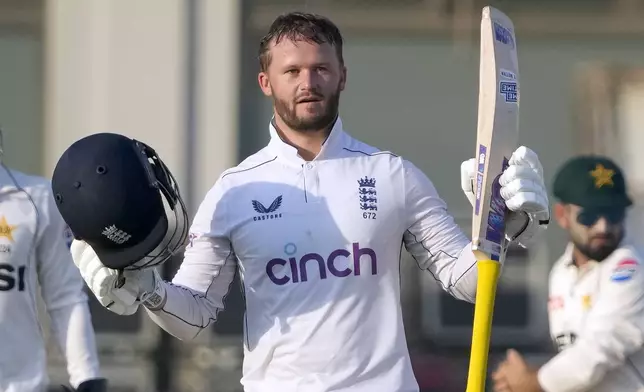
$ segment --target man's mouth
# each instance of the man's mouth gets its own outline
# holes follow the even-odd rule
[[[592,237],[591,241],[592,240],[596,240],[594,241],[604,244],[612,242],[613,239],[612,236],[601,235],[599,236]]]
[[[304,97],[297,100],[297,103],[304,103],[315,102],[319,102],[323,100],[319,97],[315,97],[311,96],[313,97]]]

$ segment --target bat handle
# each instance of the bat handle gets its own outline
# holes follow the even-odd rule
[[[487,367],[493,315],[497,283],[501,266],[499,262],[491,260],[481,260],[477,261],[478,276],[471,349],[467,386],[466,392],[484,392],[487,373]]]
[[[121,288],[124,286],[125,282],[125,277],[122,269],[118,269],[120,270],[117,270],[117,279],[115,282],[115,288]]]

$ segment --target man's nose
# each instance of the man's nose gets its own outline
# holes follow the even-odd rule
[[[309,69],[305,69],[300,72],[300,89],[303,90],[308,90],[313,89],[316,85],[316,80],[317,76],[316,73]]]
[[[604,233],[608,232],[610,225],[608,221],[605,217],[600,217],[593,227],[594,230],[600,233]]]

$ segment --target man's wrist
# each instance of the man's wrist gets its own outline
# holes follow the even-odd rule
[[[142,294],[141,300],[141,304],[148,309],[153,311],[160,310],[165,305],[166,301],[166,293],[165,282],[161,278],[156,271],[153,271],[153,288],[150,292]]]
[[[537,370],[536,379],[536,380],[538,384],[541,389],[541,391],[546,392],[552,391],[552,382],[549,382],[549,374],[547,373],[547,369],[543,366]]]
[[[107,392],[108,383],[105,378],[97,378],[95,379],[89,379],[81,382],[77,388],[73,389],[64,385],[61,385],[65,392]]]

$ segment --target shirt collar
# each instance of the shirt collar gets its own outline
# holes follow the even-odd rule
[[[329,135],[323,144],[321,151],[313,160],[318,161],[332,158],[338,156],[340,152],[345,146],[347,135],[344,130],[339,115],[336,119]],[[293,163],[300,165],[306,162],[298,153],[296,148],[284,142],[278,134],[273,118],[270,122],[269,128],[270,136],[269,148],[281,158]]]
[[[562,256],[564,263],[566,267],[574,266],[573,253],[574,245],[570,242],[566,247],[566,248]]]
[[[0,193],[11,192],[17,190],[17,184],[15,184],[13,176],[9,172],[9,168],[3,165],[0,165]]]
[[[564,262],[564,266],[569,270],[574,270],[577,275],[575,276],[580,277],[584,274],[594,269],[598,264],[598,262],[594,260],[589,260],[587,264],[585,264],[582,268],[578,268],[574,263],[573,251],[574,245],[570,242],[567,246],[565,251],[563,255]]]

